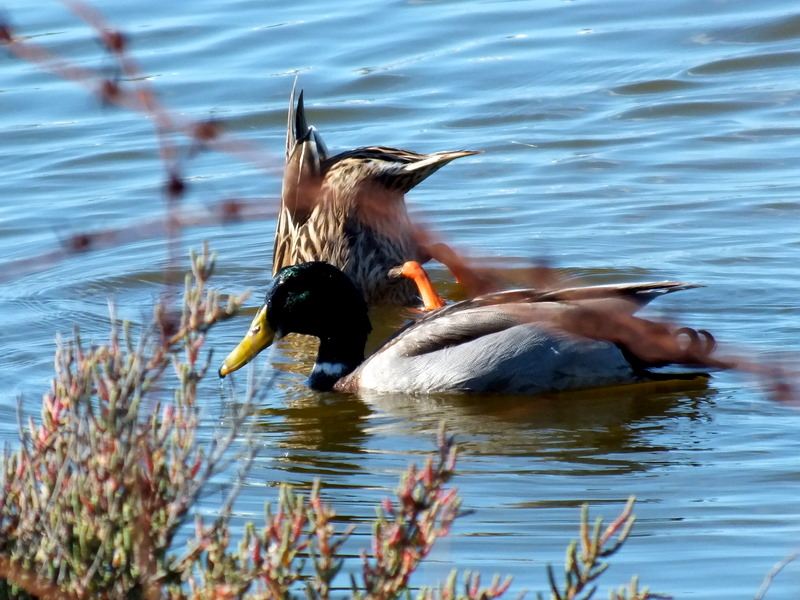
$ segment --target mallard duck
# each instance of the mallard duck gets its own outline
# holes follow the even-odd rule
[[[681,375],[658,373],[652,369],[670,364],[720,366],[710,356],[715,341],[708,332],[688,329],[673,330],[665,325],[633,316],[636,311],[657,296],[698,286],[680,282],[641,283],[564,289],[555,291],[528,289],[493,293],[456,303],[428,313],[397,333],[365,361],[364,348],[371,327],[366,304],[361,292],[340,269],[323,262],[311,262],[280,269],[267,292],[265,304],[257,313],[245,338],[224,362],[218,373],[222,377],[242,367],[275,340],[294,332],[318,337],[320,341],[317,358],[308,383],[315,390],[402,392],[496,392],[526,394],[638,382]]]
[[[340,268],[351,277],[369,303],[410,305],[419,302],[417,288],[408,278],[387,275],[390,270],[408,261],[425,262],[431,257],[410,223],[403,195],[449,162],[479,152],[464,150],[423,154],[390,147],[374,146],[358,148],[331,156],[317,130],[306,122],[302,89],[295,104],[295,91],[293,87],[290,99],[286,143],[286,163],[283,182],[281,206],[274,241],[273,275],[286,266],[312,261],[326,261]]]

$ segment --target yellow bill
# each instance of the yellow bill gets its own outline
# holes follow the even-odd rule
[[[248,332],[239,344],[226,358],[218,372],[220,377],[224,377],[248,364],[253,358],[272,343],[275,337],[275,332],[269,325],[267,321],[267,309],[264,305],[254,317]]]

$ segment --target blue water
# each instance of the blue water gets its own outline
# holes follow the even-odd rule
[[[460,1],[267,3],[244,0],[176,5],[152,2],[96,4],[131,37],[132,51],[160,98],[175,114],[188,119],[219,118],[236,137],[256,142],[266,169],[222,153],[202,153],[182,163],[190,187],[184,206],[204,209],[228,198],[262,199],[267,214],[277,207],[289,90],[296,75],[306,92],[307,113],[332,150],[379,143],[423,151],[468,148],[485,152],[448,165],[408,195],[411,212],[455,247],[470,255],[516,265],[539,259],[582,281],[688,280],[708,286],[661,299],[649,313],[713,331],[723,348],[758,362],[796,368],[800,184],[797,165],[800,148],[800,10],[795,2]],[[258,517],[277,480],[304,484],[321,475],[340,513],[360,524],[352,550],[365,543],[373,505],[394,487],[399,471],[431,449],[436,426],[444,418],[462,446],[458,486],[472,515],[463,518],[413,582],[430,586],[455,567],[515,575],[513,590],[547,591],[545,564],[560,565],[566,543],[576,536],[580,504],[611,519],[631,493],[638,497],[635,533],[601,581],[601,592],[626,583],[635,572],[655,592],[706,599],[754,596],[769,568],[797,548],[800,529],[798,411],[774,402],[756,377],[722,372],[703,389],[645,388],[540,400],[317,396],[303,388],[314,348],[285,345],[277,360],[285,373],[253,418],[261,451],[238,505],[241,515]],[[14,444],[17,396],[27,413],[36,414],[52,370],[53,335],[79,325],[86,340],[104,340],[109,298],[134,322],[146,320],[169,261],[164,237],[139,234],[99,250],[8,273],[10,261],[47,254],[72,234],[130,227],[164,215],[163,172],[151,123],[140,114],[102,107],[83,89],[29,63],[4,57],[0,71],[0,258],[0,358],[4,367],[1,437]],[[271,260],[273,217],[243,223],[188,228],[181,235],[182,255],[206,239],[219,254],[217,285],[226,291],[263,290]],[[112,69],[88,29],[57,3],[13,0],[4,7],[17,32],[88,68]],[[209,342],[222,354],[236,342],[250,320],[247,314],[216,329]],[[791,565],[776,580],[767,598],[795,597],[800,587],[800,565]],[[222,411],[216,381],[207,381],[207,437]],[[434,264],[433,276],[446,287],[448,273]]]

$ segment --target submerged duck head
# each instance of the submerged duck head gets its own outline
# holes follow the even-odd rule
[[[276,275],[266,294],[265,302],[254,317],[248,332],[240,343],[228,356],[219,370],[220,378],[240,369],[275,341],[291,333],[311,335],[320,338],[318,357],[308,383],[313,389],[330,389],[337,380],[354,370],[364,360],[364,348],[371,329],[367,306],[361,293],[342,271],[325,262],[309,262],[283,268]]]

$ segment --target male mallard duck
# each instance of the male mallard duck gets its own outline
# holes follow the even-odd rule
[[[452,160],[479,153],[465,150],[422,154],[396,148],[373,146],[354,149],[331,156],[316,129],[306,123],[302,90],[295,106],[295,91],[293,87],[290,99],[286,144],[286,163],[283,182],[281,206],[274,242],[273,275],[286,266],[312,261],[326,261],[340,268],[352,278],[369,303],[412,304],[418,301],[416,288],[408,278],[387,275],[390,270],[408,261],[425,262],[431,257],[418,238],[407,214],[404,194]]]
[[[428,313],[400,331],[364,362],[364,348],[371,326],[362,294],[339,269],[321,261],[286,267],[276,275],[267,293],[266,301],[253,320],[250,331],[218,370],[221,377],[240,368],[277,339],[294,332],[319,337],[318,355],[308,383],[316,390],[418,392],[497,392],[525,394],[663,379],[672,375],[654,373],[651,368],[671,364],[723,366],[709,357],[715,343],[711,334],[686,328],[678,330],[633,316],[636,311],[657,296],[697,286],[676,282],[665,282],[574,288],[551,291],[529,289],[494,293],[459,302]]]

